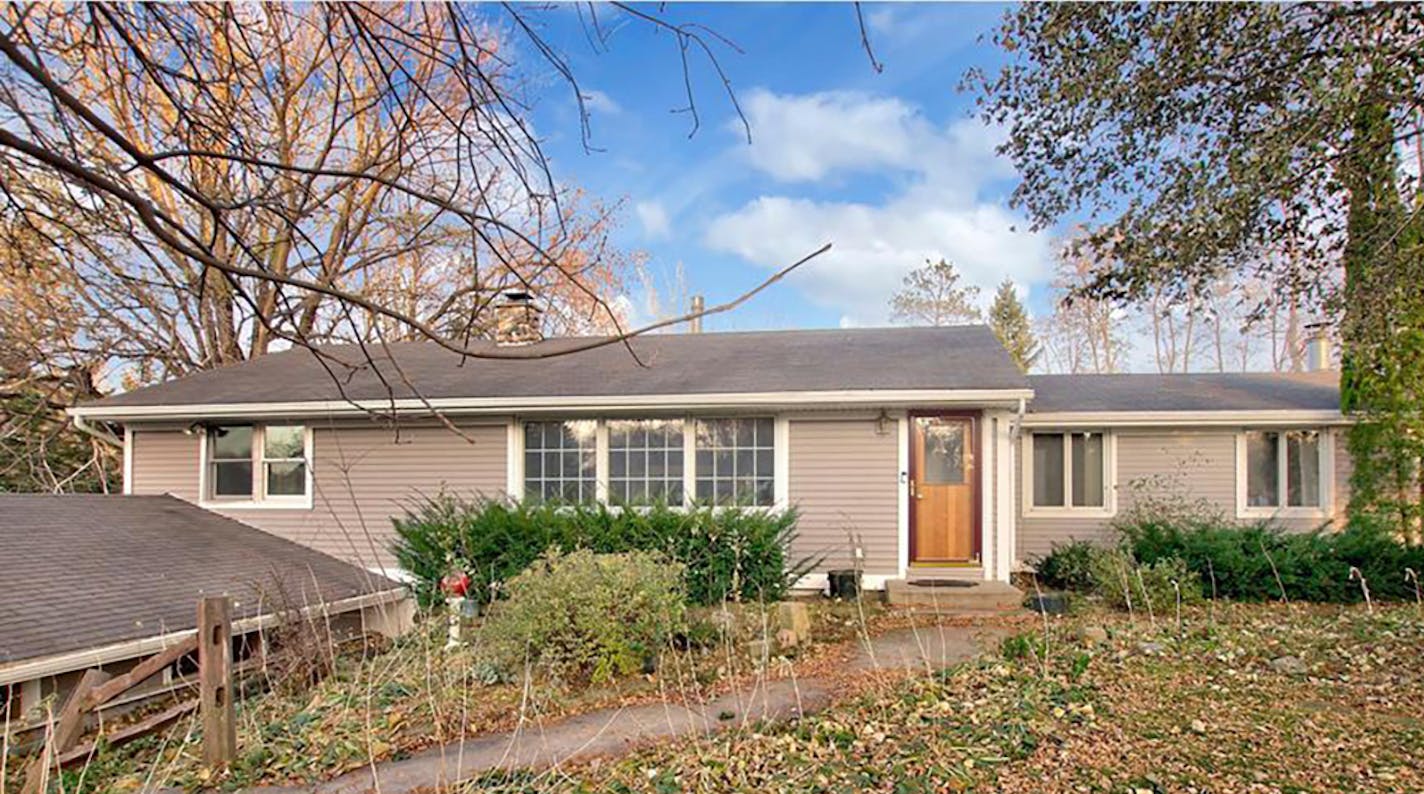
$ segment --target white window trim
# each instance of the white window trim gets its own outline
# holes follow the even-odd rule
[[[314,433],[311,425],[303,425],[304,456],[306,461],[305,472],[305,493],[301,496],[265,496],[266,480],[263,464],[263,445],[266,424],[286,426],[296,423],[253,423],[252,461],[253,467],[253,496],[246,498],[216,498],[211,496],[209,485],[209,446],[210,428],[204,427],[199,435],[200,444],[199,467],[199,507],[217,510],[250,510],[265,509],[310,510],[314,505]]]
[[[1334,515],[1335,471],[1335,433],[1332,429],[1317,427],[1244,427],[1236,433],[1236,454],[1235,467],[1237,519],[1289,519],[1293,518],[1326,519]],[[1294,431],[1314,431],[1319,433],[1318,453],[1320,506],[1249,506],[1248,501],[1248,455],[1247,434],[1253,432],[1279,432],[1278,445],[1277,476],[1278,496],[1283,501],[1287,499],[1286,487],[1288,463],[1285,450],[1285,434]]]
[[[778,414],[718,415],[650,416],[617,416],[596,418],[596,500],[593,504],[601,504],[614,511],[622,507],[608,504],[610,467],[608,422],[627,419],[677,419],[683,423],[683,470],[684,504],[668,506],[674,510],[685,510],[691,507],[709,507],[696,503],[696,421],[736,418],[772,418],[774,445],[773,499],[770,505],[748,505],[739,507],[748,510],[779,511],[789,507],[789,420]],[[525,422],[554,421],[569,421],[569,417],[538,417],[512,419],[508,428],[507,493],[513,501],[524,499],[524,426]],[[710,505],[713,510],[734,508],[730,505]],[[635,506],[641,510],[647,506]]]
[[[1034,428],[1023,432],[1020,439],[1022,514],[1025,518],[1071,517],[1078,518],[1113,518],[1117,512],[1117,471],[1116,434],[1104,428]],[[1103,506],[1038,506],[1033,503],[1034,472],[1033,467],[1033,436],[1037,434],[1052,435],[1067,435],[1098,432],[1104,439]],[[1072,475],[1070,445],[1065,444],[1064,487],[1065,502],[1071,501]]]

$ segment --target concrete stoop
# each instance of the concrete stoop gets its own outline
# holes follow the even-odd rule
[[[886,602],[892,605],[929,606],[948,613],[959,612],[1007,611],[1020,608],[1024,600],[1024,593],[1008,583],[996,581],[946,584],[932,580],[899,579],[886,581]]]

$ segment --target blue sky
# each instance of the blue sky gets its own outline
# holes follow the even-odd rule
[[[687,103],[675,37],[605,7],[598,12],[607,47],[592,42],[573,5],[530,16],[577,74],[591,112],[590,153],[582,144],[573,93],[551,75],[535,75],[536,121],[558,177],[607,201],[625,201],[614,243],[648,254],[647,272],[667,291],[680,262],[688,292],[705,294],[711,303],[731,298],[827,241],[835,249],[731,315],[708,319],[708,330],[885,324],[888,300],[906,273],[930,258],[947,257],[987,296],[1005,276],[1016,280],[1034,308],[1041,308],[1051,267],[1049,237],[1030,233],[1005,200],[1015,181],[1011,166],[992,152],[999,133],[973,118],[973,97],[956,89],[968,66],[994,66],[1003,56],[986,39],[1004,8],[994,5],[867,4],[863,9],[883,73],[875,73],[861,47],[854,9],[846,4],[668,4],[663,13],[671,20],[703,23],[741,48],[717,46],[717,55],[751,124],[751,145],[711,65],[693,52],[691,66],[701,125],[691,138],[691,115],[673,111]],[[643,289],[632,279],[628,297],[635,320],[648,311]]]

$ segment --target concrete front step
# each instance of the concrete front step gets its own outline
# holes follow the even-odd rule
[[[912,579],[893,579],[886,582],[886,601],[892,605],[910,605],[931,606],[947,611],[960,611],[1009,610],[1021,607],[1025,596],[1022,592],[1008,583],[996,581],[982,581],[971,584],[947,586],[943,584],[935,585],[928,580]]]

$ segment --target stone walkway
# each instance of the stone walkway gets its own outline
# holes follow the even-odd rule
[[[407,759],[385,762],[348,773],[311,787],[246,789],[247,794],[401,794],[447,786],[495,771],[522,769],[545,770],[576,761],[620,755],[641,744],[663,739],[707,735],[736,726],[788,720],[821,711],[832,702],[829,683],[814,679],[767,681],[698,706],[664,703],[600,710],[548,724],[526,726],[511,732],[477,737],[439,747]],[[974,657],[999,631],[984,628],[930,627],[892,631],[861,642],[850,664],[857,671],[891,670],[928,671],[945,668]]]

